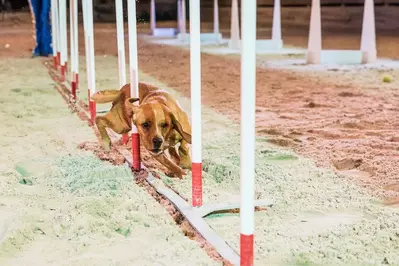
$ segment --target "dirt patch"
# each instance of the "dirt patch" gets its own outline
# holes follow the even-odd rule
[[[349,170],[357,168],[362,164],[362,160],[361,159],[345,158],[346,159],[342,159],[334,161],[333,162],[334,167],[339,170]]]

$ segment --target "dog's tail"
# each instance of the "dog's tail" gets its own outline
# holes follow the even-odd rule
[[[119,97],[121,93],[120,92],[119,90],[102,90],[104,91],[99,91],[93,94],[91,97],[92,100],[97,103],[105,103],[112,102]]]

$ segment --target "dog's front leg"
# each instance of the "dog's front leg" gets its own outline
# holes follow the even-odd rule
[[[182,140],[179,149],[180,162],[179,164],[182,168],[191,170],[192,166],[192,162],[189,149],[188,144],[185,140]]]
[[[168,150],[171,157],[176,164],[179,165],[180,161],[180,157],[176,150],[176,147],[172,146],[174,147],[169,147]]]
[[[99,131],[101,138],[102,145],[105,150],[108,151],[110,150],[111,142],[110,138],[106,130],[106,127],[109,127],[109,122],[105,117],[101,116],[97,116],[95,120],[95,122]]]
[[[187,174],[184,172],[182,168],[181,168],[177,165],[171,160],[163,154],[161,154],[159,155],[154,156],[159,162],[165,166],[175,174],[178,178],[182,179],[182,176]]]

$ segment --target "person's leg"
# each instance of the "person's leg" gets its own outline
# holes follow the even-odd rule
[[[43,56],[48,56],[52,54],[52,45],[51,47],[52,40],[50,24],[50,9],[51,9],[50,5],[50,0],[42,0],[40,16],[41,34],[40,44],[41,50],[40,55]]]
[[[28,2],[29,4],[32,16],[32,22],[35,26],[35,45],[36,45],[33,51],[33,56],[38,56],[40,55],[41,45],[41,31],[40,18],[41,0],[29,0]]]

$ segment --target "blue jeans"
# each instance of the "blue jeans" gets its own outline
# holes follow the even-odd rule
[[[36,45],[33,51],[33,56],[48,56],[53,53],[52,46],[52,42],[50,20],[50,0],[29,0],[32,6],[35,21],[36,39]]]

